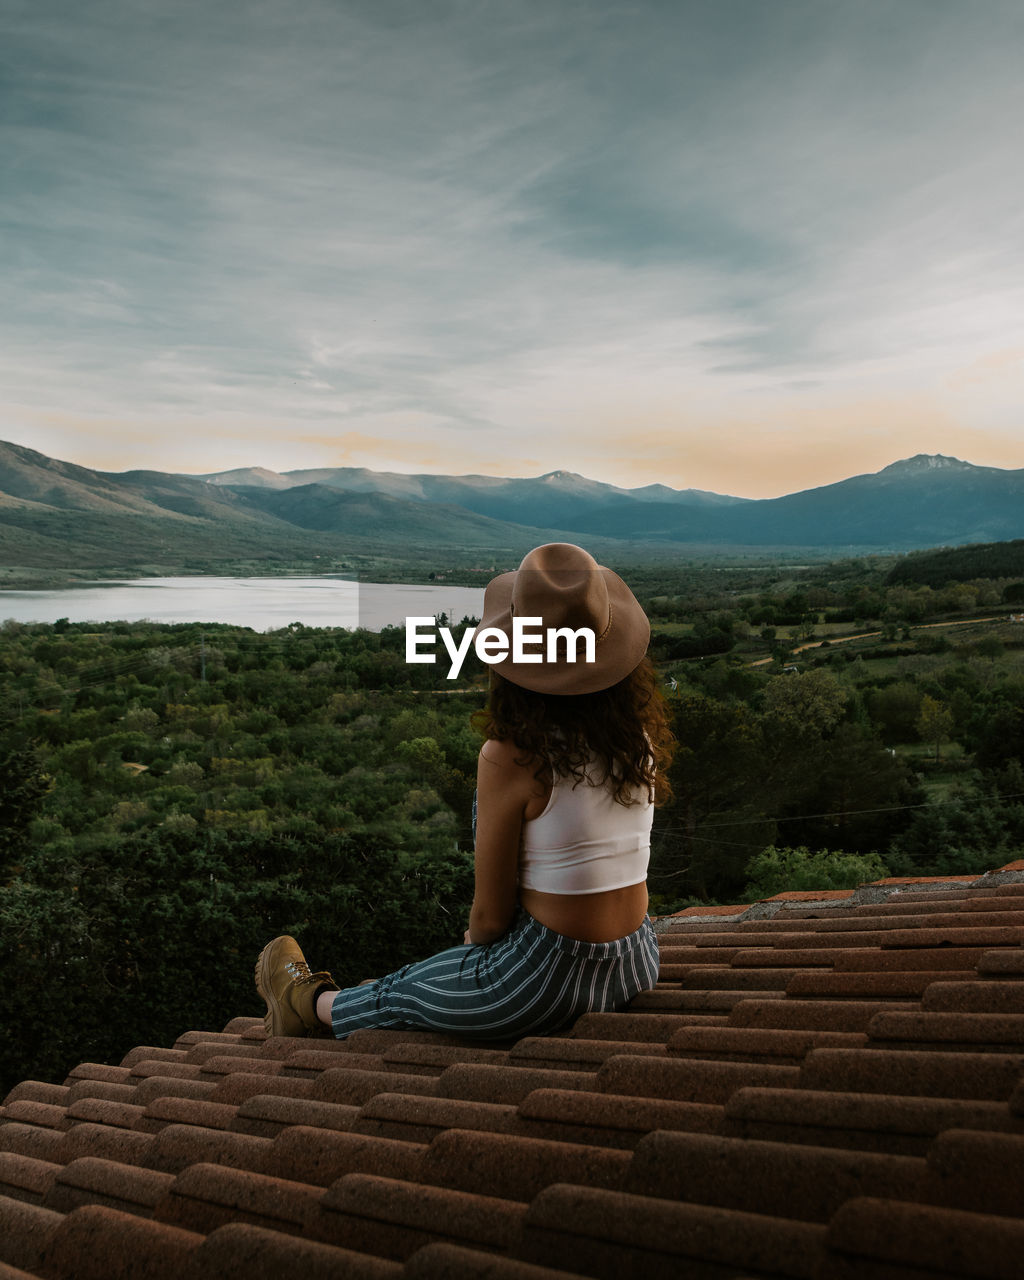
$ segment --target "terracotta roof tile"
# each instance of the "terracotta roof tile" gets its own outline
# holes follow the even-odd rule
[[[669,1054],[692,1058],[699,1058],[730,1062],[773,1063],[787,1065],[799,1064],[813,1047],[862,1047],[868,1040],[866,1033],[848,1032],[722,1027],[684,1029],[674,1034],[668,1045]]]
[[[190,1030],[179,1036],[172,1047],[176,1049],[188,1049],[199,1043],[218,1043],[222,1045],[235,1045],[241,1043],[241,1033],[224,1031],[220,1032],[204,1030]]]
[[[666,1043],[675,1032],[697,1022],[706,1026],[707,1018],[683,1014],[638,1014],[628,1013],[593,1013],[584,1015],[574,1025],[571,1035],[583,1039],[613,1039],[635,1043]]]
[[[423,1094],[432,1096],[438,1093],[439,1078],[417,1074],[380,1071],[351,1070],[331,1068],[323,1072],[315,1082],[310,1096],[319,1100],[350,1105],[360,1105],[378,1093],[398,1091]]]
[[[668,919],[674,921],[700,920],[717,917],[736,917],[742,914],[746,908],[726,905],[695,905],[672,914]]]
[[[906,1050],[821,1048],[810,1051],[800,1069],[801,1087],[858,1092],[895,1092],[909,1096],[919,1096],[1007,1100],[1024,1072],[1024,1054],[993,1054],[934,1052],[923,1054]]]
[[[351,1071],[382,1072],[389,1069],[382,1054],[357,1053],[353,1051],[343,1055],[338,1055],[330,1051],[330,1041],[323,1041],[327,1049],[319,1048],[319,1041],[316,1048],[303,1047],[311,1042],[301,1040],[292,1042],[300,1046],[274,1063],[280,1070],[269,1072],[302,1079],[318,1078],[325,1070],[340,1069]]]
[[[811,901],[830,902],[844,902],[852,898],[855,890],[820,890],[818,891],[788,891],[782,892],[764,901],[777,902],[787,902],[799,903]]]
[[[63,1106],[26,1099],[9,1103],[5,1106],[5,1118],[10,1121],[36,1125],[45,1128],[60,1130],[66,1127],[67,1109]]]
[[[182,1055],[181,1060],[188,1064],[203,1066],[210,1058],[230,1056],[231,1059],[256,1058],[264,1057],[261,1044],[235,1044],[230,1047],[229,1055],[225,1053],[225,1046],[219,1043],[199,1042],[186,1051],[182,1050],[171,1051]]]
[[[1012,1216],[1019,1214],[1021,1189],[1024,1184],[1024,1135],[952,1129],[939,1134],[928,1153],[927,1162],[931,1175],[928,1198],[937,1203],[984,1213]]]
[[[170,1079],[166,1077],[152,1076],[135,1086],[131,1099],[135,1104],[145,1106],[158,1097],[175,1097],[199,1100],[212,1099],[217,1091],[222,1087],[206,1081],[194,1080]]]
[[[479,1132],[514,1132],[521,1129],[515,1105],[394,1093],[382,1093],[369,1100],[359,1111],[352,1131],[370,1136],[397,1139],[417,1143],[428,1143],[439,1134],[451,1129],[469,1129]]]
[[[233,1222],[218,1228],[208,1235],[192,1257],[188,1280],[280,1280],[284,1277],[295,1276],[307,1280],[396,1280],[404,1274],[400,1263],[241,1222]]]
[[[131,1082],[132,1073],[130,1067],[91,1063],[84,1063],[74,1067],[69,1074],[65,1083],[71,1085],[77,1082],[86,1080],[107,1082],[117,1084],[127,1084]]]
[[[225,1074],[217,1084],[210,1082],[190,1082],[203,1091],[195,1096],[217,1103],[237,1106],[249,1098],[262,1095],[269,1095],[290,1098],[312,1098],[320,1082],[318,1078],[300,1078],[279,1076],[269,1076],[241,1070]],[[161,1096],[158,1091],[152,1096]]]
[[[166,1126],[154,1135],[137,1135],[149,1144],[137,1162],[149,1168],[177,1174],[195,1162],[213,1162],[235,1168],[258,1170],[262,1167],[272,1143],[270,1139],[179,1123]]]
[[[962,973],[922,970],[901,971],[897,969],[878,972],[864,971],[819,972],[807,974],[795,973],[786,986],[786,994],[793,996],[820,996],[833,999],[846,997],[874,999],[892,998],[903,999],[913,996],[922,996],[932,984],[943,978],[966,980],[975,976],[973,970]]]
[[[1014,950],[1001,950],[987,951],[980,959],[978,965],[978,972],[987,976],[1015,975],[1024,974],[1024,947],[1019,947]]]
[[[62,1135],[61,1143],[55,1150],[54,1159],[65,1165],[83,1156],[95,1156],[125,1164],[142,1164],[148,1155],[153,1140],[151,1136],[134,1130],[89,1122],[85,1122],[74,1126]]]
[[[189,1166],[170,1182],[154,1209],[154,1217],[160,1221],[205,1234],[234,1220],[293,1234],[303,1234],[318,1211],[323,1189],[306,1184],[210,1163],[198,1163]]]
[[[816,1280],[824,1258],[825,1226],[724,1208],[676,1202],[660,1198],[558,1184],[541,1192],[531,1203],[526,1217],[520,1254],[525,1260],[579,1271],[602,1280],[617,1280],[624,1275],[644,1275],[656,1280],[676,1280],[681,1275],[736,1275],[748,1267],[757,1274]]]
[[[83,1205],[96,1204],[141,1216],[151,1216],[154,1207],[174,1180],[173,1175],[92,1156],[77,1158],[59,1169],[43,1201],[46,1206],[66,1213]]]
[[[901,1001],[801,999],[790,998],[783,1001],[765,1001],[761,999],[750,999],[738,1005],[732,1012],[729,1021],[733,1026],[804,1030],[866,1032],[872,1019],[877,1013],[890,1010],[919,1008],[918,1004]]]
[[[86,1098],[101,1099],[118,1102],[134,1103],[136,1099],[135,1083],[116,1083],[88,1077],[76,1080],[69,1086],[68,1099],[69,1104]]]
[[[515,1103],[520,1101],[536,1088],[594,1089],[594,1072],[548,1069],[534,1067],[496,1066],[477,1064],[458,1064],[447,1069],[439,1079],[438,1096],[484,1102]]]
[[[723,1121],[724,1111],[722,1105],[659,1099],[639,1098],[631,1094],[590,1093],[572,1090],[537,1089],[521,1101],[516,1112],[520,1130],[528,1136],[545,1137],[557,1140],[618,1148],[633,1148],[642,1137],[657,1129],[697,1132],[717,1132]]]
[[[626,1189],[637,1194],[743,1210],[747,1212],[826,1223],[844,1202],[871,1189],[880,1195],[917,1200],[925,1197],[928,1166],[922,1158],[713,1135],[656,1132],[643,1139],[636,1149]]]
[[[547,1037],[525,1037],[509,1052],[509,1065],[560,1070],[595,1070],[611,1056],[624,1053],[645,1056],[664,1057],[667,1051],[665,1045],[658,1042],[602,1039]]]
[[[678,1058],[666,1060],[621,1055],[608,1060],[597,1074],[597,1086],[600,1091],[679,1101],[722,1104],[736,1089],[750,1085],[773,1085],[780,1088],[796,1084],[801,1070],[796,1066]]]
[[[905,1012],[875,1015],[868,1027],[872,1044],[878,1047],[932,1049],[947,1050],[956,1047],[988,1052],[1024,1053],[1024,1014],[976,1013]]]
[[[925,969],[940,974],[947,970],[955,970],[959,972],[973,972],[986,952],[984,947],[936,948],[884,949],[837,949],[835,953],[835,969],[840,972],[863,971],[887,972],[891,971],[912,972]]]
[[[904,1280],[1018,1277],[1024,1246],[1019,1189],[1024,1179],[1024,864],[985,876],[879,882],[842,895],[816,893],[686,913],[660,922],[660,984],[622,1013],[588,1014],[562,1034],[488,1047],[411,1031],[360,1031],[345,1041],[267,1038],[260,1017],[235,1017],[223,1031],[188,1030],[171,1046],[138,1046],[118,1064],[82,1063],[60,1084],[25,1080],[0,1107],[0,1280],[205,1280],[352,1277],[356,1280],[537,1280],[652,1278]]]
[[[837,955],[842,954],[837,947],[808,948],[797,951],[776,944],[764,946],[767,939],[762,939],[762,945],[754,946],[735,952],[729,966],[739,974],[749,968],[763,969],[774,968],[789,970],[793,969],[819,967],[830,968],[836,963]]]
[[[1004,1103],[961,1099],[908,1097],[900,1095],[841,1093],[825,1091],[748,1088],[737,1091],[725,1105],[722,1132],[730,1136],[912,1155],[926,1155],[936,1135],[952,1127],[1024,1133],[1024,1117],[1016,1121]]]
[[[926,1011],[1018,1014],[1024,1022],[1024,981],[971,981],[974,975],[970,975],[966,981],[955,983],[948,980],[935,982],[924,992],[922,1006]]]
[[[872,1197],[853,1199],[839,1209],[827,1228],[830,1274],[838,1280],[863,1280],[867,1276],[917,1277],[950,1275],[968,1277],[985,1277],[991,1280],[1017,1280],[1024,1251],[1024,1221],[987,1214],[977,1214],[950,1208],[911,1204]]]
[[[70,1090],[68,1086],[31,1080],[27,1080],[16,1084],[9,1092],[4,1101],[6,1106],[17,1100],[27,1099],[58,1104],[66,1104]]]
[[[530,1264],[522,1261],[451,1244],[433,1243],[418,1250],[408,1259],[402,1273],[406,1280],[578,1280],[577,1274]]]
[[[962,884],[966,886],[971,884],[978,878],[971,875],[965,875],[955,876],[949,875],[947,876],[915,877],[890,877],[871,882],[873,885],[894,888],[930,885],[945,885]]]
[[[55,1163],[41,1160],[7,1151],[0,1152],[0,1196],[35,1204],[41,1203],[61,1166]]]
[[[721,948],[711,947],[702,947],[686,942],[679,935],[662,933],[659,937],[660,958],[663,964],[678,965],[707,964],[731,964],[740,948],[734,946]]]
[[[398,1044],[384,1050],[381,1057],[384,1068],[391,1071],[439,1076],[448,1067],[458,1062],[481,1063],[500,1065],[509,1061],[508,1050],[503,1050],[464,1046],[421,1044],[411,1041]]]
[[[190,1257],[203,1241],[201,1235],[96,1204],[88,1204],[62,1216],[47,1240],[44,1255],[45,1274],[84,1280],[116,1280],[144,1274],[148,1280],[180,1280]]]
[[[87,1097],[76,1100],[68,1105],[65,1112],[68,1127],[74,1123],[90,1122],[128,1129],[139,1128],[147,1109],[135,1104]]]
[[[793,975],[793,970],[781,970],[777,967],[756,968],[752,966],[740,969],[732,966],[716,967],[686,967],[685,975],[681,979],[681,986],[685,989],[697,990],[756,991],[784,991],[788,982]]]
[[[485,1188],[487,1195],[518,1201],[529,1201],[544,1188],[558,1182],[615,1189],[621,1186],[634,1158],[632,1152],[512,1134],[451,1129],[436,1136],[424,1153],[420,1173],[422,1181],[463,1191],[477,1191]]]
[[[134,1126],[144,1132],[151,1133],[158,1132],[170,1124],[194,1124],[205,1128],[220,1129],[230,1129],[237,1114],[237,1107],[221,1103],[170,1096],[163,1096],[154,1099],[147,1107],[142,1108]]]
[[[728,1013],[739,1003],[749,998],[751,992],[740,989],[714,990],[659,990],[646,992],[635,998],[631,1006],[634,1011],[710,1013]],[[760,991],[759,995],[762,999],[783,998],[784,991],[768,992]]]
[[[42,1160],[59,1162],[56,1153],[60,1150],[64,1134],[58,1131],[15,1121],[11,1121],[0,1126],[0,1152],[10,1152]]]
[[[131,1068],[138,1062],[144,1061],[185,1062],[189,1056],[188,1051],[184,1049],[163,1048],[158,1046],[139,1046],[129,1051],[121,1060],[120,1069],[129,1073]]]
[[[45,1247],[52,1235],[65,1219],[55,1210],[0,1195],[0,1261],[14,1267],[26,1270],[36,1275],[40,1274]]]
[[[404,1259],[421,1247],[436,1240],[507,1251],[519,1242],[527,1205],[495,1197],[356,1173],[339,1178],[322,1197],[320,1217],[312,1229],[319,1238],[394,1259]]]
[[[360,1108],[329,1103],[307,1098],[289,1098],[276,1095],[258,1094],[245,1100],[233,1108],[234,1116],[227,1127],[235,1131],[273,1138],[285,1129],[295,1125],[311,1126],[318,1129],[344,1131],[351,1130],[356,1119],[360,1114]]]
[[[350,1132],[326,1131],[304,1126],[295,1126],[284,1131],[270,1144],[262,1165],[263,1171],[285,1179],[302,1181],[324,1187],[351,1173],[364,1173],[392,1179],[417,1180],[425,1147],[420,1143]]]
[[[179,1061],[167,1061],[156,1059],[144,1059],[134,1063],[121,1082],[125,1086],[132,1087],[140,1081],[154,1076],[164,1079],[197,1080],[202,1078],[202,1069],[201,1065]]]

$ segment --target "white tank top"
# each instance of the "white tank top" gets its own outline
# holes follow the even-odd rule
[[[556,894],[573,895],[607,891],[645,882],[648,869],[653,810],[646,788],[637,788],[634,805],[625,806],[615,800],[610,786],[589,781],[575,785],[572,776],[555,778],[548,804],[539,816],[523,823],[518,883],[524,888]]]

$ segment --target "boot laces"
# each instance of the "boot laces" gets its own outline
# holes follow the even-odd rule
[[[284,966],[286,971],[295,983],[305,983],[311,981],[314,976],[308,966],[304,959],[298,960],[288,960]]]

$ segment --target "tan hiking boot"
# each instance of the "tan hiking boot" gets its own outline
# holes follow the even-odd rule
[[[311,972],[298,944],[291,936],[281,935],[263,947],[255,967],[255,981],[258,992],[266,1000],[267,1010],[264,1021],[268,1036],[326,1036],[331,1034],[316,1015],[316,997],[324,990],[339,990],[328,972]]]

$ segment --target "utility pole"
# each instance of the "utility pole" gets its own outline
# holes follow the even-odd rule
[[[201,683],[206,684],[206,661],[205,638],[205,633],[201,631],[200,655],[201,663]]]

